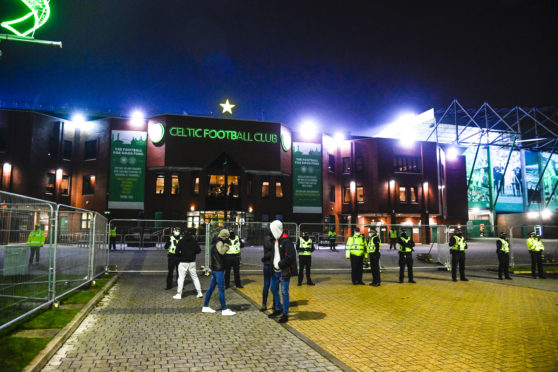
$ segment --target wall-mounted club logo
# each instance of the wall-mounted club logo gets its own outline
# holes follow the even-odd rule
[[[154,144],[156,144],[162,141],[164,137],[165,132],[165,128],[163,124],[159,122],[155,123],[150,123],[148,129],[148,133],[149,137]]]
[[[285,131],[282,133],[281,134],[281,143],[282,149],[286,152],[290,150],[291,148],[292,139],[290,133]]]

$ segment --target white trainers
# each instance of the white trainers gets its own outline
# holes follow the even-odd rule
[[[226,310],[222,310],[222,315],[225,316],[231,316],[237,314],[229,309],[224,309]]]
[[[202,298],[203,297],[203,293],[199,292],[196,297],[198,298]]]
[[[175,294],[177,295],[173,296],[173,299],[177,299],[177,300],[182,298],[181,294]]]
[[[216,311],[209,307],[202,307],[202,313],[215,313]]]

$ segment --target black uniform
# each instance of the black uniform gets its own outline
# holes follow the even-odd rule
[[[468,281],[465,275],[465,250],[450,249],[451,258],[452,266],[452,280],[457,282],[457,266],[459,266],[460,281]],[[457,243],[457,241],[454,234],[450,240],[449,245],[450,247],[454,247]],[[465,242],[465,249],[467,249],[467,245]]]
[[[410,237],[402,234],[398,239],[398,242],[400,246],[399,259],[399,265],[400,269],[399,278],[399,282],[403,284],[404,276],[405,266],[407,266],[408,274],[408,279],[409,283],[416,283],[413,279],[413,259],[412,254],[413,248],[415,244]],[[405,251],[411,249],[410,253]]]
[[[166,289],[170,289],[173,287],[173,272],[176,271],[176,275],[177,279],[174,282],[177,282],[178,278],[178,266],[180,262],[180,258],[176,253],[176,248],[178,243],[182,238],[181,234],[178,237],[170,236],[165,245],[165,247],[168,251],[168,269]]]
[[[496,251],[499,263],[498,272],[498,277],[501,281],[504,274],[505,279],[512,279],[509,274],[509,262],[510,260],[509,249],[506,251],[503,250],[504,245],[502,241],[503,240],[508,243],[509,248],[509,240],[502,237],[496,241]]]
[[[311,273],[310,275],[312,256],[309,254],[304,253],[307,252],[312,252],[315,250],[314,245],[310,237],[301,237],[297,245],[296,249],[299,253],[299,262],[298,281],[298,285],[301,285],[303,280],[304,274],[304,270],[306,267],[306,276],[308,285],[314,285],[311,279]],[[311,246],[309,247],[303,247],[301,239]]]
[[[369,245],[370,247],[369,251],[370,263],[370,267],[372,275],[372,283],[369,285],[379,286],[381,282],[379,260],[380,262],[380,240],[377,235],[373,235],[370,239]]]

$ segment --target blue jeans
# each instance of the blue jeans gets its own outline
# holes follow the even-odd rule
[[[274,310],[281,310],[281,298],[279,294],[279,283],[281,283],[281,292],[283,300],[283,304],[282,309],[284,315],[288,315],[289,307],[289,286],[290,278],[286,279],[282,278],[281,272],[276,272],[274,271],[271,277],[271,290],[273,294],[274,300]]]
[[[221,304],[222,310],[227,309],[225,298],[225,294],[224,273],[223,271],[213,271],[211,280],[209,288],[207,291],[205,296],[204,307],[208,307],[211,296],[216,286],[218,286],[219,294],[219,299]]]
[[[263,287],[262,298],[262,303],[263,307],[267,307],[267,300],[273,271],[271,265],[264,265],[263,268],[264,283]]]

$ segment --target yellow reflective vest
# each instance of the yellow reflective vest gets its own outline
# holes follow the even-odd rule
[[[27,242],[29,246],[34,247],[42,247],[44,244],[45,238],[45,234],[43,230],[39,229],[31,232],[28,237],[28,241]]]
[[[379,244],[381,244],[381,241],[378,235],[373,235],[375,236],[371,236],[367,244],[367,252],[366,256],[368,256],[369,253],[375,253],[377,250],[379,253],[380,249]],[[376,244],[374,243],[378,243],[378,248],[376,248]]]
[[[497,239],[501,242],[501,246],[500,251],[504,253],[509,253],[509,242],[507,240],[500,238]]]
[[[328,238],[331,240],[335,240],[337,235],[335,231],[329,231],[328,234]]]
[[[358,256],[362,256],[365,252],[365,250],[366,244],[363,236],[361,235],[357,236],[355,235],[348,238],[346,246],[346,258],[350,258],[350,255]]]
[[[533,237],[534,238],[529,238],[527,241],[527,246],[529,251],[536,251],[534,252],[542,251],[544,250],[544,246],[542,242],[538,239]]]
[[[399,245],[399,251],[405,253],[412,252],[412,247],[408,246],[411,240],[411,237],[408,236],[407,238],[402,237],[398,238],[405,243],[404,245],[400,244]]]
[[[304,240],[301,236],[300,240],[300,244],[299,246],[300,248],[299,255],[303,255],[307,256],[311,255],[311,251],[312,245],[313,243],[311,238],[309,236],[308,240]]]
[[[238,235],[236,235],[234,239],[231,239],[231,242],[229,246],[229,250],[225,253],[228,254],[239,254],[240,252],[240,239]]]
[[[460,237],[456,235],[452,236],[455,240],[455,244],[450,248],[453,250],[464,251],[466,248],[466,244],[465,239],[464,237]]]
[[[392,239],[396,239],[397,237],[397,231],[395,230],[391,230],[390,233],[390,238]]]
[[[109,236],[112,238],[112,237],[116,237],[116,227],[111,227],[113,228],[110,228]]]
[[[174,236],[171,236],[170,239],[170,244],[168,249],[168,253],[171,254],[175,254],[177,245],[178,243],[182,238],[181,235],[178,239]]]

